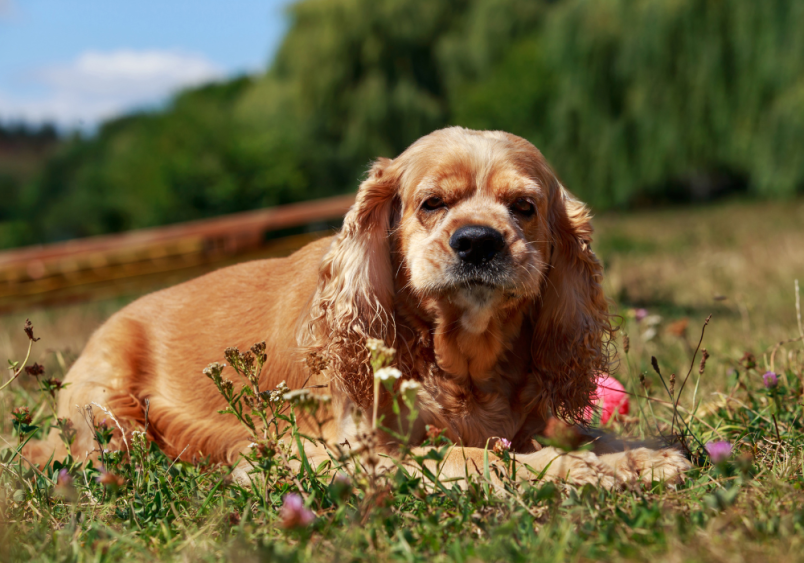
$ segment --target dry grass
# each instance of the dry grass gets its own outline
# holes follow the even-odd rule
[[[664,317],[657,336],[644,346],[639,371],[650,373],[649,358],[654,354],[670,372],[685,373],[689,367],[690,349],[688,343],[697,343],[703,321],[709,314],[713,315],[703,345],[720,356],[712,362],[700,389],[705,393],[722,389],[732,364],[725,359],[737,360],[747,349],[756,354],[762,364],[771,360],[764,352],[776,343],[798,335],[795,306],[794,279],[804,282],[804,200],[786,202],[732,202],[701,207],[649,211],[627,215],[609,214],[596,218],[597,251],[606,265],[606,289],[621,314],[631,307],[643,307]],[[684,319],[690,321],[684,338],[672,333],[672,323]],[[790,346],[777,355],[777,363],[786,359],[786,352],[797,350]]]

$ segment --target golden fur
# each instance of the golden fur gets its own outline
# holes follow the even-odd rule
[[[59,415],[73,419],[79,432],[72,454],[80,458],[93,453],[92,437],[76,409],[93,402],[108,408],[130,428],[144,425],[143,400],[150,401],[149,434],[167,454],[235,463],[251,439],[234,418],[216,414],[225,404],[201,369],[222,357],[223,348],[267,341],[267,359],[261,389],[271,389],[284,379],[291,389],[315,385],[328,386],[333,400],[323,434],[330,444],[351,439],[367,429],[355,426],[352,408],[371,413],[374,400],[366,338],[378,338],[398,350],[395,366],[422,386],[418,399],[420,414],[412,430],[414,442],[424,441],[426,424],[445,429],[449,437],[463,447],[447,460],[446,475],[463,476],[466,456],[478,461],[489,438],[510,439],[520,460],[551,476],[612,486],[619,480],[658,475],[676,480],[689,463],[677,451],[640,448],[619,453],[603,453],[612,441],[601,441],[597,451],[563,455],[552,448],[539,449],[532,438],[542,432],[551,414],[576,423],[590,406],[595,374],[609,369],[608,341],[612,330],[602,287],[602,267],[590,248],[592,231],[588,210],[563,187],[538,150],[525,140],[507,133],[448,128],[422,138],[394,160],[379,159],[370,170],[338,235],[311,244],[288,258],[247,263],[220,270],[184,284],[143,297],[114,315],[97,331],[68,375],[59,399]],[[466,225],[483,225],[501,234],[505,247],[493,261],[468,271],[449,244],[451,235]],[[40,463],[55,449],[65,454],[56,434],[45,444],[33,444],[27,452]],[[310,373],[302,359],[313,351],[329,364],[324,373]],[[378,406],[381,414],[390,415],[390,401],[383,395]],[[394,450],[392,439],[380,435],[381,448]],[[326,457],[326,450],[312,448],[307,455]]]

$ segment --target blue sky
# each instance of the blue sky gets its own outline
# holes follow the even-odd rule
[[[262,70],[267,67],[286,29],[284,9],[290,0],[0,0],[0,120],[55,121],[63,127],[92,127],[102,120],[135,108],[159,104],[177,89],[243,73]]]

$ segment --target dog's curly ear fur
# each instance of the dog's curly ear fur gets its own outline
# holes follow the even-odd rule
[[[369,354],[365,344],[367,338],[376,338],[391,343],[394,337],[393,308],[393,279],[389,238],[395,197],[399,178],[392,160],[381,158],[374,163],[366,179],[359,187],[355,203],[345,217],[343,226],[321,264],[317,289],[311,304],[309,321],[306,332],[300,338],[300,344],[323,355],[327,359],[329,373],[344,392],[362,408],[369,410],[373,401],[373,377],[369,363]]]
[[[533,372],[541,381],[542,404],[550,409],[554,415],[571,422],[580,422],[590,404],[595,388],[595,375],[609,370],[608,346],[612,331],[607,301],[602,289],[602,266],[590,248],[592,229],[588,209],[555,180],[551,194],[549,218],[553,247],[550,261],[551,267],[534,310],[534,336],[532,344]]]

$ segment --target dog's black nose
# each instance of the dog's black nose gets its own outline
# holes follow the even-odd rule
[[[478,225],[468,225],[460,228],[454,232],[449,241],[450,246],[464,262],[476,265],[492,260],[505,246],[505,241],[501,233],[491,227]]]

